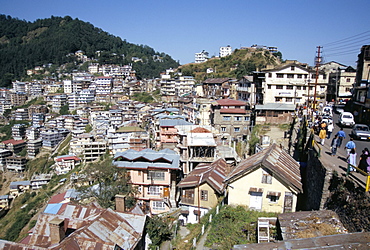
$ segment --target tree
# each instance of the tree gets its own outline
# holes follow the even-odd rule
[[[170,225],[171,221],[169,218],[165,217],[153,216],[148,222],[146,226],[146,228],[152,242],[152,249],[156,249],[157,246],[160,246],[161,243],[170,239],[171,239],[172,234]]]
[[[67,104],[63,106],[62,106],[59,112],[60,115],[68,115],[69,113],[68,109],[69,111],[69,105]]]
[[[107,157],[98,162],[93,163],[87,166],[85,170],[83,171],[83,175],[86,176],[82,182],[90,183],[90,185],[82,186],[76,189],[82,194],[82,198],[95,198],[98,203],[104,208],[114,208],[114,198],[116,194],[126,195],[126,206],[129,208],[135,206],[135,200],[134,196],[137,190],[130,184],[130,178],[127,173],[126,169],[120,168],[115,167],[112,163],[112,159],[109,157]]]

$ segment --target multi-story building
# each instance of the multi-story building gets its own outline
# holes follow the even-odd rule
[[[370,44],[362,46],[360,54],[358,55],[357,66],[356,82],[354,86],[353,93],[352,101],[353,104],[351,108],[355,117],[355,123],[363,123],[368,124],[370,119],[370,93],[369,89],[370,85]]]
[[[265,73],[265,78],[263,84],[264,93],[263,96],[263,104],[272,103],[281,103],[299,105],[307,105],[308,100],[312,103],[315,98],[317,103],[326,101],[326,96],[328,81],[327,75],[320,69],[316,83],[316,70],[305,64],[298,63],[297,61],[287,61],[287,63],[277,67],[269,69],[263,69],[262,72]]]
[[[102,76],[103,77],[98,77],[95,79],[96,93],[97,94],[109,94],[111,93],[111,89],[113,84],[113,79],[112,77],[108,77]]]
[[[26,125],[24,124],[15,124],[12,128],[12,136],[14,139],[15,140],[23,140],[25,138],[26,134]]]
[[[13,87],[13,92],[21,92],[26,93],[26,82],[21,82],[17,81],[12,83]]]
[[[5,149],[0,149],[0,170],[3,171],[5,170],[6,162],[6,158],[13,155],[12,151]]]
[[[236,87],[238,84],[237,80],[232,78],[209,78],[202,82],[203,87],[203,91],[204,97],[213,99],[226,98],[232,97],[237,98],[237,96],[236,92],[232,94],[232,89],[236,89]]]
[[[40,151],[41,148],[43,143],[41,139],[36,139],[38,140],[31,140],[27,141],[27,152],[28,158],[35,158]]]
[[[202,63],[207,61],[209,57],[209,53],[204,50],[202,52],[196,53],[195,54],[195,63]]]
[[[14,120],[19,121],[27,120],[29,119],[29,115],[28,110],[27,108],[18,108],[20,109],[16,109],[13,113],[13,116]]]
[[[58,94],[60,95],[55,95],[53,99],[52,100],[52,108],[54,112],[59,112],[61,108],[67,104],[67,95],[65,94]]]
[[[63,80],[63,86],[64,92],[65,94],[69,94],[73,93],[73,87],[72,80]]]
[[[41,186],[47,185],[50,181],[52,177],[52,174],[36,174],[32,176],[30,182],[30,186],[32,190],[37,190],[41,188],[43,187]]]
[[[80,92],[79,93],[79,104],[81,105],[85,105],[90,103],[94,101],[95,99],[95,91],[91,89],[84,89]]]
[[[250,106],[247,102],[229,99],[222,99],[214,101],[212,104],[211,124],[218,130],[227,137],[228,136],[235,140],[242,140],[247,139],[247,135],[249,134],[251,122],[251,113]]]
[[[232,54],[232,49],[230,45],[229,45],[225,47],[220,47],[219,56],[220,57],[224,57]]]
[[[58,156],[54,158],[55,164],[55,170],[58,176],[59,175],[65,174],[67,173],[73,169],[81,163],[81,159],[78,157],[74,155],[61,155],[63,156]]]
[[[20,153],[23,149],[25,146],[26,148],[26,142],[23,140],[17,140],[11,139],[9,140],[8,140],[0,142],[0,149],[4,149],[12,151],[15,155],[16,154]]]
[[[160,79],[161,89],[161,94],[167,96],[176,96],[181,97],[187,95],[192,94],[194,90],[195,81],[194,77],[190,76],[186,76],[178,75],[174,77],[171,77],[171,75],[167,74],[163,75],[161,75],[161,81]]]
[[[10,157],[6,157],[5,162],[6,160],[6,168],[8,171],[17,172],[22,172],[26,169],[26,165],[27,161],[26,157],[14,156],[8,156]]]
[[[16,92],[14,93],[10,93],[10,100],[12,104],[12,105],[16,106],[20,106],[24,104],[25,104],[26,100],[27,102],[28,96],[26,92]]]
[[[159,151],[154,151],[150,149],[146,149],[141,151],[129,150],[122,152],[116,153],[113,159],[113,164],[119,168],[125,168],[129,172],[131,179],[131,183],[137,188],[138,192],[136,195],[139,205],[145,208],[149,208],[147,213],[156,214],[167,212],[173,207],[176,207],[176,182],[178,171],[180,171],[179,164],[179,155],[173,150],[166,149]]]
[[[60,141],[61,141],[67,136],[69,132],[67,129],[59,128],[53,128],[49,129],[45,129],[40,132],[40,136],[42,140],[43,144],[43,147],[52,148],[53,148],[58,145]]]
[[[39,127],[33,126],[26,128],[26,136],[28,140],[35,140],[39,138],[40,136],[40,131]]]

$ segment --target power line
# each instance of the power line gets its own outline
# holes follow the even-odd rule
[[[370,30],[369,30],[367,31],[366,31],[362,33],[349,37],[339,40],[325,44],[321,45],[324,46],[330,46],[335,45],[335,44],[344,42],[348,40],[351,40],[353,38],[359,38],[357,37],[368,33],[369,33],[370,36]]]

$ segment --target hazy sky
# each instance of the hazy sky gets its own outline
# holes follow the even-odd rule
[[[203,50],[208,51],[210,56],[218,56],[219,47],[229,45],[234,49],[242,47],[248,47],[254,44],[279,47],[284,59],[296,60],[313,65],[317,46],[323,46],[323,62],[335,61],[347,65],[356,66],[357,56],[362,45],[370,43],[370,0],[264,0],[233,0],[229,1],[213,0],[188,0],[184,1],[150,0],[88,0],[0,0],[0,13],[31,22],[53,16],[70,16],[92,24],[111,34],[126,40],[130,43],[148,45],[156,51],[166,53],[182,64],[194,62],[194,54]]]

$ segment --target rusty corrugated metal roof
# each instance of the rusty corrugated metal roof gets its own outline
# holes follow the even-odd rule
[[[280,182],[285,183],[291,187],[298,193],[303,192],[301,179],[299,165],[291,156],[282,149],[275,144],[272,144],[271,146],[251,156],[246,159],[241,161],[238,165],[234,167],[226,178],[226,182],[230,183],[239,178],[252,172],[261,167],[265,168],[269,170],[273,173],[273,177],[279,180]]]
[[[228,165],[224,159],[219,159],[210,164],[204,163],[200,164],[183,179],[177,186],[180,188],[186,188],[195,187],[202,184],[207,183],[217,192],[220,194],[224,191],[225,184],[224,183],[228,170]]]

